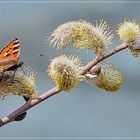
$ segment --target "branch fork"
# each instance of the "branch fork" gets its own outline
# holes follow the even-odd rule
[[[18,116],[24,113],[28,110],[45,100],[52,96],[53,96],[61,92],[61,90],[57,87],[55,87],[53,88],[40,96],[36,97],[38,98],[32,99],[31,99],[15,111],[13,112],[9,115],[1,119],[0,120],[0,127],[1,127],[11,122],[15,121]],[[89,71],[91,73],[95,73],[95,75],[98,75],[100,73],[100,69],[98,67],[94,67],[95,65],[109,57],[123,50],[128,48],[128,47],[127,43],[125,43],[121,44],[122,45],[116,47],[109,51],[104,53],[101,55],[96,56],[96,58],[91,61],[86,65],[84,66],[82,71],[81,74],[83,74]]]

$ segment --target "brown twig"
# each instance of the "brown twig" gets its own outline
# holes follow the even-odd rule
[[[53,88],[47,92],[38,97],[34,99],[30,100],[18,109],[9,115],[5,117],[2,119],[0,119],[0,126],[2,126],[10,122],[15,121],[15,118],[24,112],[28,110],[39,103],[48,98],[60,92],[60,91],[61,90],[56,87]]]
[[[127,43],[124,43],[114,48],[108,52],[101,54],[103,55],[98,56],[90,62],[85,66],[84,65],[83,71],[85,72],[89,70],[94,66],[105,59],[123,50],[127,48],[127,46],[128,48]]]
[[[54,95],[59,93],[61,90],[57,87],[55,87],[53,88],[47,92],[38,97],[34,99],[30,100],[18,109],[9,115],[1,119],[0,120],[0,127],[1,127],[8,123],[15,121],[15,118],[19,116],[21,114],[38,104],[48,98]],[[83,74],[90,70],[91,68],[100,62],[109,57],[113,55],[122,50],[126,49],[128,47],[127,44],[128,43],[124,43],[119,46],[99,56],[98,56],[86,65],[83,68],[83,70],[81,74]]]

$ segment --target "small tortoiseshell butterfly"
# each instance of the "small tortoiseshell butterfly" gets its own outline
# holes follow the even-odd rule
[[[4,72],[9,71],[14,71],[15,73],[15,70],[23,65],[23,64],[24,63],[19,61],[20,55],[20,49],[19,45],[20,46],[18,38],[16,38],[13,40],[5,47],[0,51],[0,72],[2,73],[1,80],[2,80]],[[26,101],[30,100],[29,99],[23,96]],[[13,76],[14,78],[14,75]]]
[[[16,38],[13,40],[5,47],[0,51],[0,72],[9,71],[15,71],[19,66],[20,68],[23,64],[24,63],[19,61],[20,55],[20,50],[19,46],[20,46],[18,38]]]

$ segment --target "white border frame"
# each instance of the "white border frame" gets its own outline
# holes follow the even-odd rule
[[[114,1],[108,0],[86,0],[88,1],[84,0],[74,0],[70,1],[70,0],[69,1],[65,0],[51,0],[53,1],[49,0],[0,0],[0,4],[15,4],[13,3],[22,4],[44,4],[42,3],[47,4],[47,3],[50,4],[76,4],[81,3],[79,4],[84,4],[88,3],[86,4],[92,3],[90,4],[94,3],[99,4],[103,3],[106,4],[112,3],[111,4],[123,3],[130,4],[140,4],[140,1],[138,0],[131,1],[125,0],[119,0],[115,1],[115,0]],[[140,140],[140,137],[0,137],[0,140],[29,140],[27,139],[34,140],[57,140],[55,139],[60,140],[75,140],[73,139],[78,140]]]

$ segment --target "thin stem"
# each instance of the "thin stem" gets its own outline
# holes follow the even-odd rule
[[[107,52],[102,54],[103,55],[98,56],[90,62],[85,66],[84,65],[83,71],[86,72],[89,70],[94,66],[105,59],[123,50],[127,48],[128,48],[127,43],[124,43],[120,45]]]
[[[53,88],[47,92],[38,97],[34,99],[30,100],[18,109],[9,115],[7,116],[2,119],[0,119],[0,127],[6,124],[15,120],[15,118],[24,112],[28,110],[39,103],[52,96],[60,92],[60,91],[61,90],[56,87]]]
[[[61,90],[57,87],[55,87],[53,88],[47,92],[38,97],[34,99],[30,100],[18,109],[9,115],[1,119],[0,120],[0,127],[1,127],[8,123],[15,121],[15,118],[19,116],[21,114],[38,104],[43,101],[52,96],[58,94]],[[119,46],[99,56],[98,56],[86,65],[84,66],[82,71],[81,74],[83,74],[90,70],[91,68],[100,62],[109,57],[121,51],[122,50],[126,49],[128,47],[127,44],[128,43],[124,43]]]

